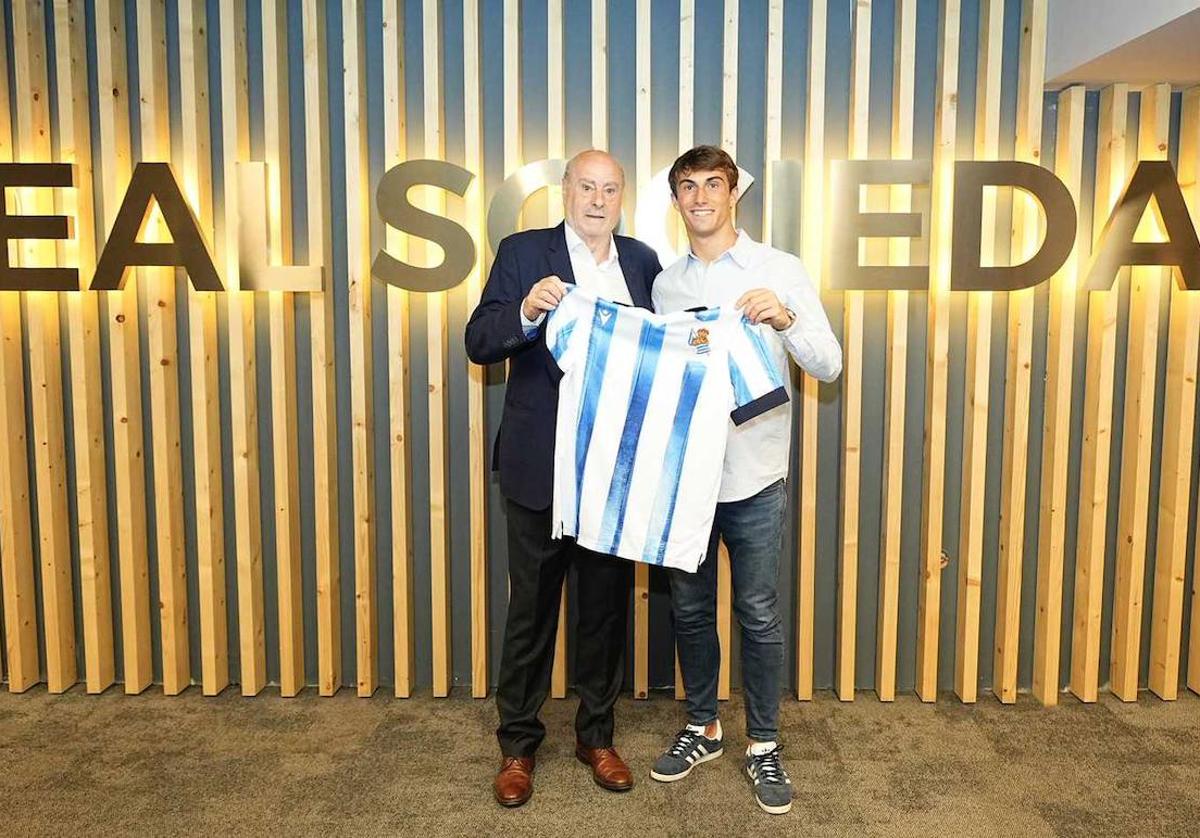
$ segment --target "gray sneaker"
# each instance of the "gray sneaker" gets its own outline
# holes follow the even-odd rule
[[[792,802],[792,785],[778,758],[783,746],[776,746],[773,750],[761,755],[747,755],[745,759],[745,771],[748,778],[752,783],[756,802],[768,814],[784,814],[791,810]]]
[[[685,778],[696,765],[715,759],[723,754],[722,739],[711,739],[701,733],[686,727],[677,734],[673,743],[655,762],[650,773],[651,778],[663,782],[671,782]]]

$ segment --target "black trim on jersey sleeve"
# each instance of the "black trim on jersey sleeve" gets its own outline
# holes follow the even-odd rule
[[[732,411],[731,417],[735,425],[740,425],[774,408],[787,403],[789,399],[786,389],[781,386],[754,400],[743,405]]]

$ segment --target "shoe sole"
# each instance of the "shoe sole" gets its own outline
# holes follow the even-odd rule
[[[616,792],[624,792],[629,791],[634,787],[632,782],[626,785],[610,784],[605,783],[598,779],[593,772],[593,780],[596,785],[606,790]],[[579,762],[590,767],[590,763],[576,752],[576,757]]]
[[[780,815],[788,813],[792,807],[792,801],[780,806],[770,806],[764,803],[758,798],[757,794],[754,794],[755,803],[765,812],[772,815]],[[752,786],[752,794],[754,790],[754,778],[750,774],[748,769],[744,769],[744,773],[750,781]]]
[[[515,800],[507,800],[494,796],[496,802],[500,805],[506,808],[516,808],[526,804],[530,800],[532,795],[523,799]]]
[[[692,764],[684,771],[678,774],[672,775],[659,774],[652,769],[650,773],[651,778],[657,781],[666,783],[673,782],[686,778],[694,768],[701,764],[715,759],[719,757],[723,754],[723,747],[714,752],[705,755]]]

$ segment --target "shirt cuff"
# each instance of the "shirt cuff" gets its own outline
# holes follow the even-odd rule
[[[537,318],[531,321],[524,315],[523,306],[519,312],[522,329],[527,340],[531,340],[535,338],[539,328],[545,319],[546,313],[542,312]]]

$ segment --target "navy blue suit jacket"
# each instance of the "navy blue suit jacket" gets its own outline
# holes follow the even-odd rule
[[[493,450],[492,468],[499,472],[501,494],[530,510],[548,509],[552,501],[555,432],[559,382],[563,376],[546,346],[542,328],[532,341],[525,338],[519,308],[534,283],[551,274],[570,284],[575,282],[566,241],[564,224],[517,233],[502,239],[479,304],[469,319],[465,332],[466,353],[472,362],[483,364],[511,361],[500,428]],[[635,239],[617,235],[615,239],[620,264],[634,306],[651,309],[651,285],[662,268],[653,249]]]

